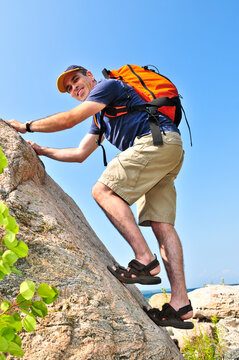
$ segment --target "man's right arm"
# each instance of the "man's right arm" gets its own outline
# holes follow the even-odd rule
[[[40,146],[35,143],[31,141],[27,141],[32,147],[38,155],[43,155],[56,160],[66,162],[83,162],[93,151],[97,149],[98,145],[97,146],[96,140],[98,139],[98,135],[91,134],[87,134],[82,140],[78,148],[72,148],[60,149],[44,147]]]
[[[106,105],[102,103],[91,101],[86,101],[69,111],[59,113],[42,119],[36,120],[32,122],[30,127],[31,131],[36,132],[54,132],[63,130],[71,128],[91,116],[102,110]],[[15,120],[9,120],[8,123],[17,131],[21,133],[26,133],[26,126],[25,124]]]

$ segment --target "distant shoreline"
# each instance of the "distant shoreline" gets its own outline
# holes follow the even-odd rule
[[[162,289],[159,289],[155,290],[140,290],[142,294],[145,298],[148,301],[154,294],[163,293]],[[202,287],[189,288],[188,287],[187,292],[190,292],[197,289],[202,288],[205,286],[200,286]],[[239,284],[220,284],[221,285],[234,286],[239,285]],[[166,293],[171,293],[171,290],[169,289],[165,289],[166,291]],[[217,284],[211,284],[212,285],[219,285]],[[209,284],[207,284],[207,285],[211,285]]]

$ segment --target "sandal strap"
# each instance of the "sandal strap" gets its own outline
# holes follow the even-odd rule
[[[121,275],[121,274],[125,274],[123,275],[127,278],[130,278],[131,276],[131,275],[128,270],[124,267],[120,265],[115,265],[116,269],[115,272]]]
[[[156,255],[155,254],[155,259],[147,265],[145,265],[141,263],[135,259],[131,260],[128,265],[129,270],[120,265],[119,264],[115,265],[116,269],[115,272],[119,274],[125,274],[123,275],[127,278],[131,278],[131,275],[140,276],[151,276],[150,271],[159,265]]]
[[[130,261],[128,265],[129,268],[132,269],[139,271],[144,270],[145,266],[146,265],[144,265],[138,261],[134,259]]]
[[[162,306],[162,310],[160,312],[160,320],[164,319],[179,318],[178,312],[168,303],[166,303]]]
[[[128,267],[130,268],[129,273],[130,271],[132,275],[133,274],[138,275],[138,274],[143,272],[146,275],[150,275],[150,271],[159,265],[159,263],[155,254],[155,259],[147,265],[145,265],[134,259],[129,262]]]
[[[159,264],[159,260],[158,262],[157,257],[154,253],[155,259],[147,265],[144,267],[149,271],[150,271],[157,267]]]
[[[163,320],[176,319],[181,320],[177,314],[177,312],[167,303],[166,302],[163,306],[161,311],[157,308],[152,308],[147,311],[147,313],[152,320],[157,324],[160,325],[157,323]]]
[[[189,300],[190,303],[187,305],[179,309],[178,312],[177,312],[180,317],[183,315],[184,315],[190,311],[194,310],[193,309],[191,305],[191,301]]]
[[[144,310],[151,318],[155,319],[159,318],[160,320],[161,316],[161,312],[158,308],[154,308],[148,309],[145,307],[144,306]]]
[[[182,315],[184,315],[190,311],[194,310],[193,309],[191,305],[191,302],[189,299],[190,303],[190,304],[187,305],[181,308],[177,311],[168,303],[166,303],[163,305],[161,313],[162,317],[172,318],[181,318]]]

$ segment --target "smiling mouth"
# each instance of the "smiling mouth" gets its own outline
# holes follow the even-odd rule
[[[83,92],[83,89],[85,88],[82,88],[77,91],[77,96],[81,96]]]

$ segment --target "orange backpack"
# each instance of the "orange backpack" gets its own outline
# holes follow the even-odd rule
[[[157,146],[162,145],[163,143],[160,127],[158,123],[158,114],[160,113],[169,117],[176,126],[179,126],[182,116],[182,111],[183,111],[190,135],[191,146],[192,142],[191,132],[184,109],[183,109],[177,89],[173,83],[166,77],[160,74],[157,68],[152,66],[157,70],[149,69],[149,65],[143,67],[136,65],[131,65],[127,64],[116,70],[110,70],[104,69],[102,72],[105,78],[110,79],[117,79],[122,81],[125,86],[126,92],[128,92],[127,84],[133,87],[134,89],[141,98],[146,101],[146,104],[129,106],[124,106],[116,107],[108,106],[101,111],[100,123],[99,126],[95,118],[96,125],[100,128],[99,138],[97,142],[103,149],[104,164],[107,165],[105,150],[101,144],[103,133],[103,119],[104,115],[111,117],[117,117],[134,111],[147,112],[149,117],[149,121],[154,145]]]
[[[117,70],[108,70],[104,69],[102,72],[105,78],[109,78],[121,80],[134,88],[140,97],[147,102],[146,106],[157,106],[159,112],[166,115],[178,126],[181,120],[181,104],[178,92],[176,87],[169,79],[155,71],[149,69],[147,65],[143,67],[136,65],[125,65]],[[119,116],[131,111],[140,111],[138,106],[129,108],[125,107],[115,108],[115,112],[111,108],[106,109],[106,116]],[[145,110],[145,105],[140,108]]]

